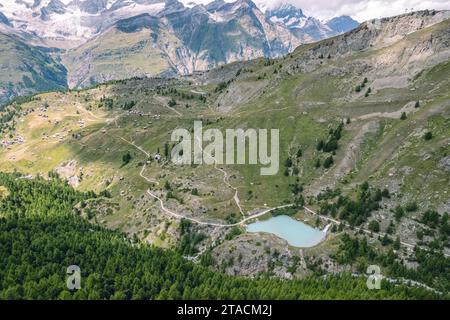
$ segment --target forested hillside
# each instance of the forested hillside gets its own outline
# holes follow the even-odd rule
[[[77,192],[52,173],[49,181],[40,178],[26,179],[19,174],[6,174],[0,173],[0,299],[186,299],[367,299],[401,299],[446,298],[424,289],[407,287],[383,282],[382,290],[368,290],[364,278],[355,278],[349,275],[321,277],[291,281],[260,277],[254,280],[214,273],[203,266],[190,263],[174,251],[166,251],[142,244],[135,240],[129,240],[123,234],[91,224],[80,217],[74,208],[77,203],[100,196],[91,192],[85,193]],[[82,273],[81,289],[72,293],[66,287],[66,270],[69,265],[79,265]]]

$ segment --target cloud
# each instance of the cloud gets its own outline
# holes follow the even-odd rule
[[[404,13],[408,11],[412,11],[428,9],[450,9],[450,0],[331,0],[256,0],[256,2],[264,3],[269,7],[274,6],[280,3],[291,3],[304,10],[306,14],[323,19],[328,19],[336,16],[347,15],[351,16],[359,21],[365,21],[370,19],[396,15]]]
[[[450,9],[450,0],[253,0],[257,5],[269,8],[281,3],[290,3],[300,8],[308,15],[316,17],[324,20],[343,15],[348,15],[361,22],[371,19],[396,15],[404,13],[408,11],[415,10],[413,11],[428,9]],[[183,0],[183,2],[207,3],[212,0]],[[224,0],[231,3],[234,0]]]

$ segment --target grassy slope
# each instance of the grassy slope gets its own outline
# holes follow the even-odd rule
[[[280,170],[277,176],[265,177],[259,175],[259,166],[226,166],[232,185],[238,187],[242,206],[248,211],[268,205],[273,206],[293,201],[289,185],[295,182],[296,177],[284,177],[283,161],[301,147],[304,156],[294,163],[300,170],[299,179],[308,191],[310,184],[316,191],[331,183],[344,189],[370,178],[373,184],[383,184],[388,177],[389,168],[407,166],[415,168],[414,174],[404,178],[401,191],[411,198],[417,196],[427,200],[423,207],[436,206],[447,199],[445,193],[434,194],[449,182],[447,174],[436,166],[444,153],[445,141],[448,137],[448,109],[449,104],[448,63],[444,63],[422,73],[409,87],[378,90],[367,98],[354,93],[354,88],[364,77],[363,72],[347,70],[345,66],[369,60],[380,55],[379,50],[373,50],[350,57],[313,61],[316,66],[311,72],[292,72],[291,68],[313,45],[300,47],[295,53],[268,66],[261,60],[249,64],[252,72],[245,72],[221,93],[215,92],[215,85],[192,85],[185,83],[177,87],[182,91],[203,91],[209,93],[208,103],[185,101],[172,94],[178,101],[176,108],[182,115],[181,117],[165,106],[170,96],[160,94],[138,81],[101,86],[95,89],[72,93],[42,95],[41,100],[25,104],[24,108],[37,108],[46,100],[50,105],[50,118],[63,120],[56,126],[48,123],[48,118],[40,121],[34,113],[18,120],[18,132],[26,136],[25,144],[0,153],[1,163],[0,169],[8,171],[15,169],[31,173],[44,173],[66,160],[76,159],[86,174],[80,186],[82,190],[103,190],[107,178],[113,183],[108,187],[122,207],[119,211],[106,219],[115,226],[146,223],[138,213],[141,207],[156,208],[156,203],[139,201],[148,185],[139,176],[139,162],[145,160],[144,155],[117,137],[133,141],[154,155],[170,138],[170,132],[177,127],[191,128],[194,120],[202,116],[213,121],[221,119],[210,127],[227,128],[280,128]],[[224,218],[238,211],[232,200],[233,191],[223,186],[221,175],[211,167],[185,167],[163,166],[153,163],[146,169],[146,175],[161,180],[160,190],[166,179],[179,186],[178,192],[184,203],[180,205],[173,200],[169,200],[169,206],[176,210],[189,210],[200,205],[205,206],[209,217]],[[326,138],[328,130],[347,117],[356,118],[345,130],[334,162],[339,163],[345,156],[347,146],[366,123],[373,120],[381,124],[378,132],[365,135],[358,154],[358,165],[345,179],[336,181],[334,177],[336,165],[329,171],[314,168],[315,159],[326,157],[315,150],[317,140]],[[162,115],[161,121],[137,116],[118,118],[118,127],[111,121],[106,134],[101,131],[105,123],[121,113],[119,109],[108,111],[97,108],[101,96],[114,97],[117,106],[130,99],[137,101],[137,108],[149,114]],[[371,116],[375,112],[397,112],[406,104],[421,99],[423,105],[404,121],[394,117],[388,118]],[[83,133],[83,137],[79,142],[68,138],[65,143],[41,141],[42,131],[52,135],[64,128]],[[248,85],[258,85],[263,82],[261,89],[239,103],[229,97],[244,94],[239,88]],[[435,137],[431,142],[424,142],[414,131],[433,130]],[[132,152],[133,161],[123,168],[121,158],[126,151]],[[433,156],[426,161],[417,161],[424,148]],[[77,128],[77,119],[89,119],[86,129]],[[200,188],[200,197],[190,196],[190,188]],[[229,100],[229,109],[215,108],[220,100],[225,106]],[[122,190],[132,194],[130,200],[119,195]],[[332,73],[335,68],[344,68],[344,73]],[[84,110],[92,106],[93,117]],[[435,170],[435,174],[424,177],[429,170]],[[77,105],[81,114],[73,114]],[[184,107],[185,103],[193,104],[190,109]],[[366,120],[357,120],[362,116],[370,116]],[[278,74],[273,71],[283,65]],[[258,81],[258,75],[266,79]],[[428,188],[420,188],[425,182]]]
[[[71,87],[85,87],[95,83],[103,82],[107,80],[122,79],[137,76],[156,75],[166,70],[170,69],[169,61],[165,58],[163,53],[151,37],[156,35],[154,31],[145,28],[137,32],[132,33],[128,33],[112,28],[108,32],[69,52],[63,56],[63,61],[69,71],[69,79]]]
[[[20,95],[27,95],[39,92],[66,88],[66,69],[61,64],[57,62],[48,54],[38,48],[27,45],[19,39],[14,36],[6,35],[0,33],[0,65],[2,65],[2,71],[0,77],[0,104]]]

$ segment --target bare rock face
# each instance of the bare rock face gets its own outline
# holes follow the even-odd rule
[[[215,248],[212,253],[215,261],[215,265],[217,269],[230,275],[236,275],[253,277],[268,270],[272,272],[278,277],[291,279],[290,278],[306,275],[307,271],[306,264],[300,250],[296,250],[290,249],[285,241],[270,234],[258,234],[257,236],[250,234],[244,234],[237,238]],[[292,256],[297,256],[297,265],[292,269]]]
[[[79,186],[80,183],[79,170],[77,167],[77,161],[73,160],[72,160],[65,162],[58,166],[55,170],[62,179],[66,179],[71,186],[75,188]]]
[[[245,61],[261,57],[274,58],[288,54],[301,44],[333,36],[357,25],[357,22],[338,18],[325,25],[315,18],[304,16],[301,10],[293,6],[283,7],[264,13],[250,0],[238,0],[234,2],[215,1],[207,5],[185,6],[177,0],[86,0],[80,1],[58,0],[31,2],[17,0],[14,4],[2,5],[10,0],[0,0],[0,25],[7,25],[11,30],[25,35],[40,46],[62,49],[58,54],[67,70],[66,75],[69,88],[85,87],[106,81],[136,77],[185,75],[207,70],[236,61]],[[297,17],[293,25],[292,17]],[[18,94],[11,92],[12,97]]]
[[[443,169],[447,171],[450,171],[450,156],[449,156],[442,158],[440,161],[439,166]]]

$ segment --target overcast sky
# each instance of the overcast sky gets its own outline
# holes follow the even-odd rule
[[[302,9],[308,15],[316,17],[320,19],[328,19],[335,16],[348,15],[361,22],[371,19],[401,14],[411,10],[434,9],[450,9],[450,0],[252,0],[258,4],[264,4],[269,7],[281,2],[291,3]],[[183,0],[182,2],[187,2],[194,1],[198,3],[206,3],[210,0]],[[234,0],[225,0],[231,2]]]

